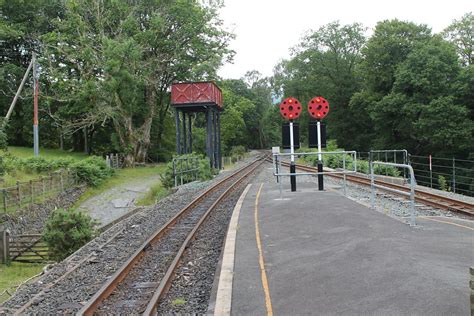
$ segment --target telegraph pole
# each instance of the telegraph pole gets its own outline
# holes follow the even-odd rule
[[[38,65],[36,61],[36,54],[37,53],[33,52],[32,62],[33,66],[33,84],[34,106],[33,128],[34,144],[34,155],[36,158],[39,154],[39,145],[38,122],[38,105],[39,83],[39,72]]]

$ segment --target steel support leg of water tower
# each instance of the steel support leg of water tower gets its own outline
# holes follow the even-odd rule
[[[188,150],[189,148],[188,153],[192,153],[192,118],[191,113],[188,113]]]
[[[220,113],[218,110],[217,115],[217,128],[218,128],[217,132],[217,136],[218,140],[217,139],[218,149],[218,167],[220,171],[222,169],[222,165],[221,146],[221,128],[220,130],[221,124],[220,117]]]
[[[187,154],[188,153],[187,142],[187,137],[186,120],[186,112],[184,111],[182,111],[182,117],[183,135],[183,154]]]
[[[179,110],[177,109],[176,108],[175,112],[176,138],[176,150],[178,155],[182,154],[181,153],[180,131],[180,127]]]

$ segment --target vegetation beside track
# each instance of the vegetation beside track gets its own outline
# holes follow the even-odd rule
[[[81,203],[92,197],[102,193],[114,187],[124,184],[128,182],[137,181],[144,177],[156,176],[160,176],[164,171],[167,165],[163,164],[159,164],[151,166],[118,169],[113,176],[106,180],[96,187],[89,187],[86,191],[76,203],[74,207],[79,207]],[[158,180],[156,185],[159,185],[159,180]]]
[[[43,270],[44,264],[34,263],[30,263],[12,262],[9,264],[0,264],[0,304],[7,300],[15,291],[18,286],[30,278],[38,274]]]

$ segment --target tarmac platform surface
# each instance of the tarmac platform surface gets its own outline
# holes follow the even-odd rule
[[[469,267],[474,265],[474,222],[437,217],[433,219],[417,218],[418,227],[413,228],[398,220],[364,206],[343,196],[334,190],[318,191],[315,183],[298,183],[298,192],[290,192],[286,184],[282,201],[276,182],[253,183],[243,201],[236,231],[233,276],[231,280],[231,315],[265,315],[270,310],[276,315],[469,315]],[[257,238],[261,243],[261,253],[257,246]],[[257,194],[261,187],[258,204],[256,208]],[[257,208],[258,233],[255,222]],[[260,268],[262,262],[265,269]]]

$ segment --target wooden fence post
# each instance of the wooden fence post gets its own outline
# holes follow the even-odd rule
[[[34,201],[34,192],[33,181],[31,180],[29,181],[30,191],[30,204],[32,205]]]
[[[49,192],[53,192],[53,175],[51,172],[49,175],[50,188],[49,186]]]
[[[8,262],[10,258],[9,243],[9,233],[6,231],[0,231],[0,263],[4,263],[2,264],[8,263]]]
[[[64,191],[63,175],[64,170],[61,170],[60,173],[60,184],[61,192]]]
[[[21,198],[20,183],[19,181],[16,181],[16,184],[17,196],[18,205],[21,209]]]
[[[46,194],[45,193],[45,183],[44,178],[45,177],[41,176],[40,177],[42,184],[42,195]]]
[[[3,200],[4,212],[7,213],[7,194],[6,189],[2,189],[3,195]]]

